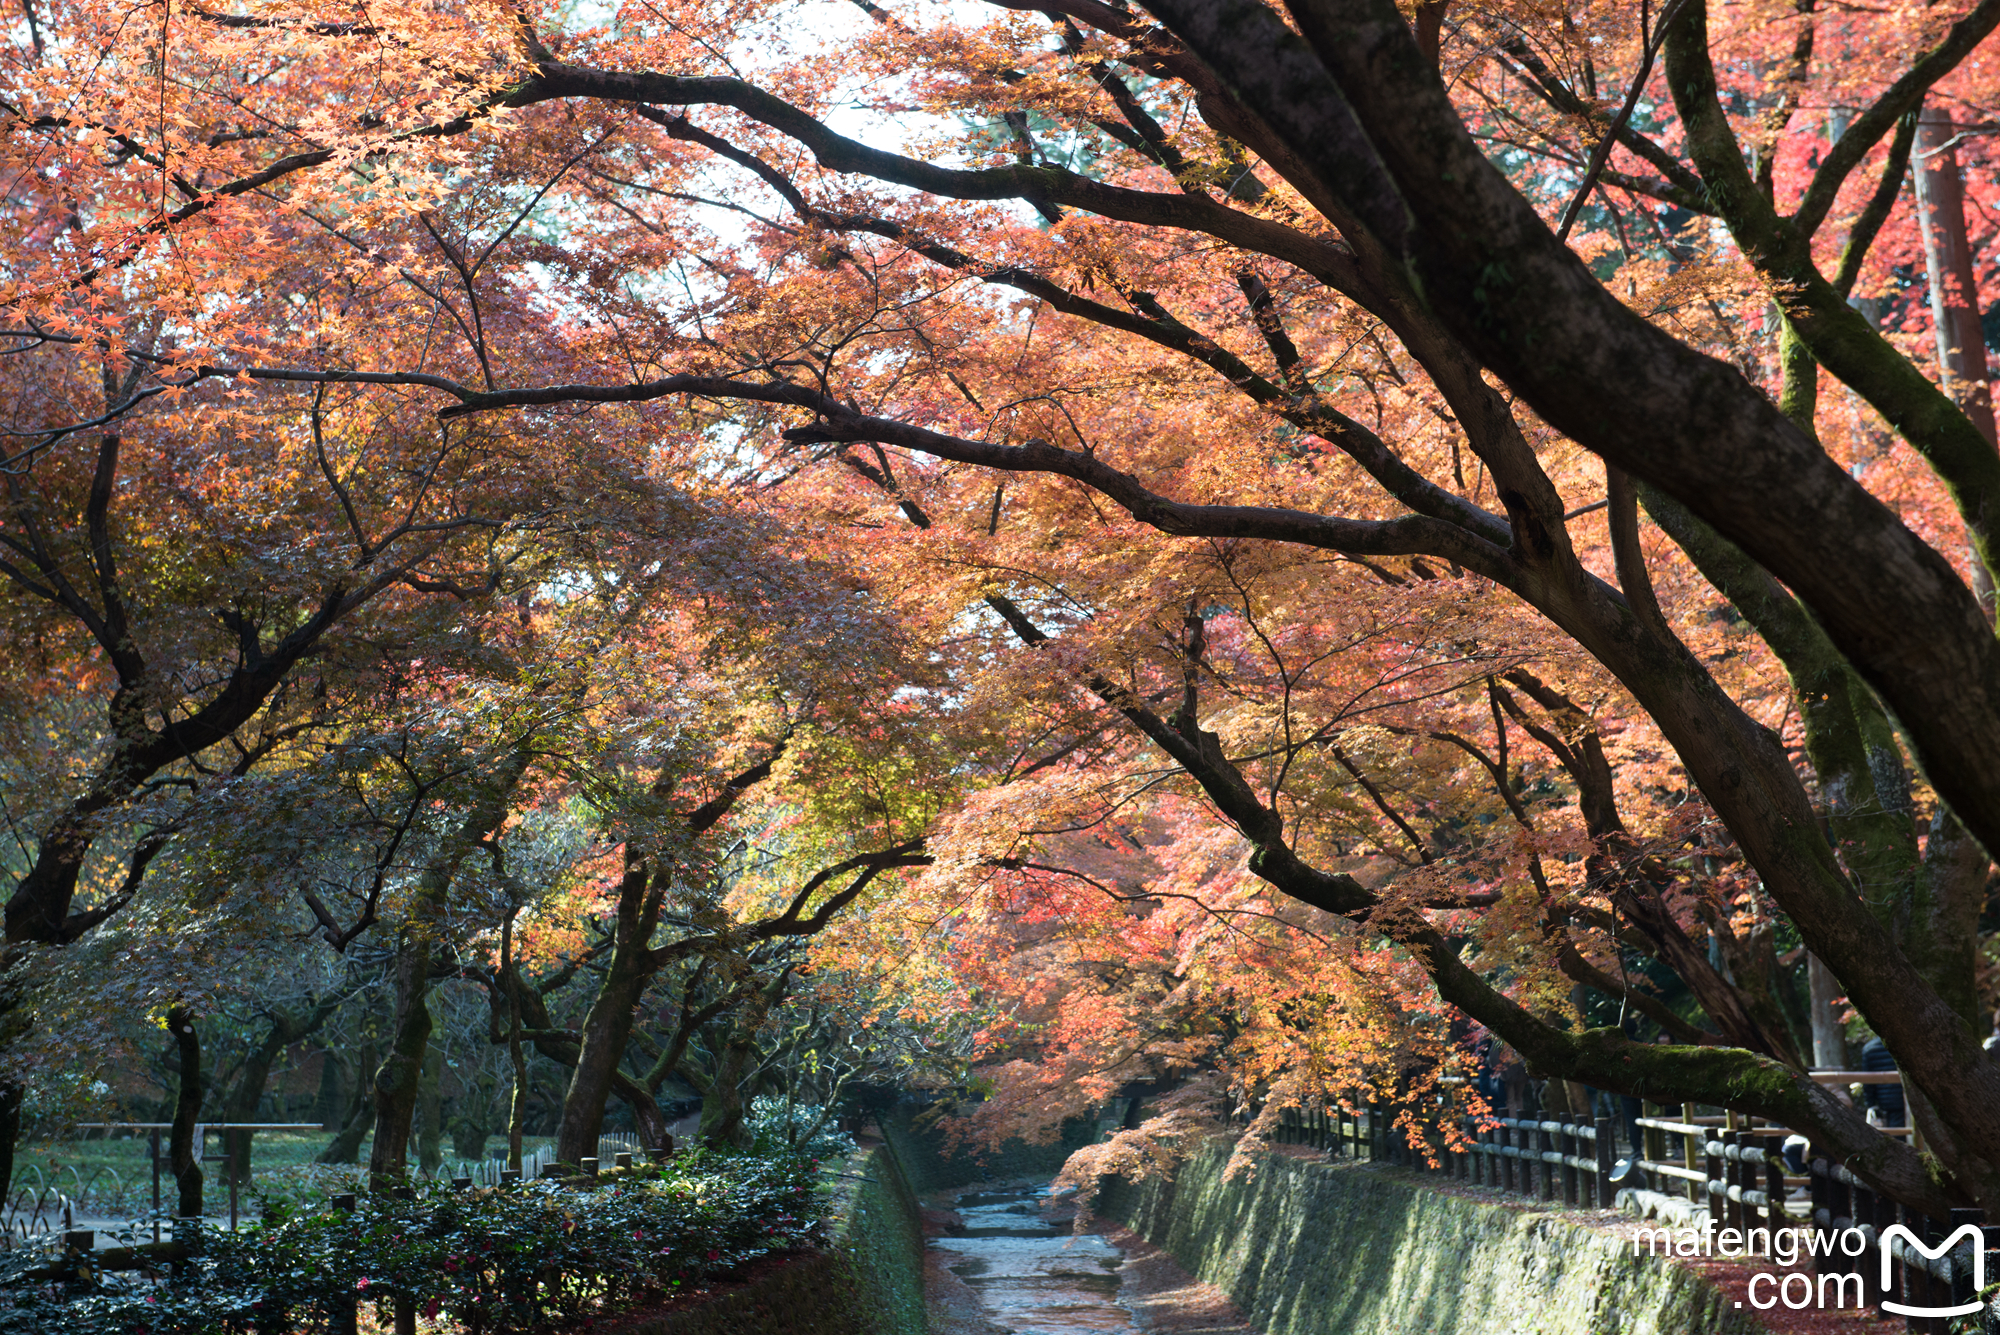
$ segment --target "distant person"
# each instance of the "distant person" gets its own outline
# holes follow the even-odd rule
[[[1905,1125],[1905,1110],[1904,1093],[1899,1083],[1865,1084],[1863,1088],[1865,1104],[1877,1112],[1879,1124],[1888,1127],[1901,1127]],[[1868,1072],[1887,1072],[1897,1070],[1896,1062],[1884,1043],[1878,1036],[1870,1039],[1863,1048],[1861,1070]]]
[[[1494,1053],[1495,1041],[1489,1038],[1477,1046],[1477,1062],[1473,1084],[1479,1095],[1487,1101],[1489,1108],[1495,1109],[1504,1116],[1504,1091],[1494,1065]]]
[[[1619,1114],[1627,1142],[1635,1159],[1642,1157],[1641,1130],[1637,1121],[1643,1113],[1643,1104],[1639,1098],[1629,1095],[1619,1095]]]

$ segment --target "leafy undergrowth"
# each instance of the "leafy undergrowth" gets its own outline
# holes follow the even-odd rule
[[[62,1330],[77,1335],[301,1335],[332,1330],[356,1302],[386,1318],[401,1299],[423,1317],[481,1335],[509,1335],[553,1329],[662,1298],[733,1271],[760,1257],[818,1243],[815,1161],[800,1155],[728,1155],[699,1152],[583,1190],[544,1182],[465,1192],[425,1187],[412,1201],[366,1196],[353,1211],[276,1216],[240,1234],[209,1234],[197,1259],[162,1281],[97,1276],[64,1283],[17,1283],[0,1290],[0,1332]],[[18,1254],[7,1261],[17,1277],[32,1263]]]

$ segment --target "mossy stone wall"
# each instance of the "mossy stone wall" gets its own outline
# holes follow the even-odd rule
[[[1538,1211],[1484,1204],[1428,1189],[1388,1170],[1345,1164],[1319,1164],[1275,1155],[1260,1161],[1254,1176],[1222,1181],[1230,1145],[1216,1141],[1183,1165],[1173,1182],[1107,1183],[1096,1208],[1169,1251],[1184,1268],[1225,1290],[1267,1335],[1730,1335],[1759,1331],[1708,1281],[1666,1261],[1632,1256],[1630,1244]]]
[[[856,1153],[830,1168],[831,1196],[828,1218],[833,1245],[826,1251],[802,1257],[713,1302],[634,1326],[624,1335],[926,1335],[926,1321],[922,1279],[923,1239],[917,1200],[895,1154],[885,1145]]]

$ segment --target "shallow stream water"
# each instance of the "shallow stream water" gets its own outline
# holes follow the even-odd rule
[[[956,1210],[966,1223],[962,1232],[930,1239],[930,1246],[945,1255],[947,1267],[976,1293],[986,1316],[1013,1335],[1137,1335],[1129,1312],[1117,1303],[1122,1253],[1100,1236],[1071,1234],[1066,1210],[1058,1221],[1045,1217],[1046,1187],[966,1193],[956,1200]]]

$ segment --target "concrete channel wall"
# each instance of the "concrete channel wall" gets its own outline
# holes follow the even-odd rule
[[[1629,1244],[1546,1213],[1485,1204],[1427,1189],[1387,1170],[1348,1164],[1323,1164],[1276,1156],[1262,1160],[1253,1176],[1222,1180],[1230,1145],[1215,1141],[1182,1166],[1172,1182],[1106,1183],[1097,1213],[1124,1224],[1171,1254],[1185,1269],[1224,1289],[1267,1335],[1723,1335],[1750,1335],[1758,1330],[1708,1281],[1666,1261],[1632,1256]]]
[[[917,1200],[893,1151],[883,1144],[827,1166],[832,1188],[827,1218],[833,1246],[783,1266],[713,1302],[633,1327],[626,1335],[926,1335],[922,1272],[924,1244]]]

